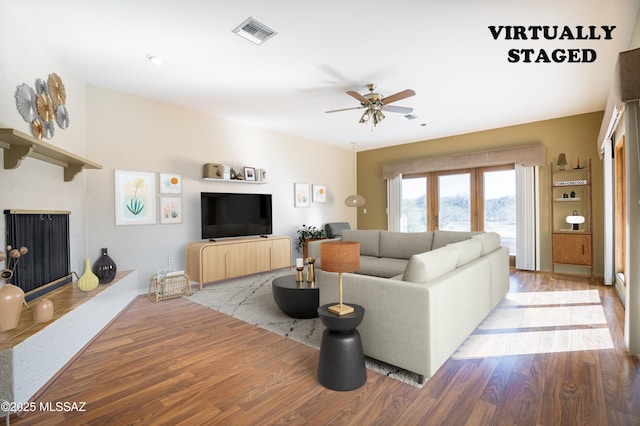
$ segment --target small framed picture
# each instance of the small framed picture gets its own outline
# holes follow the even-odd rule
[[[256,172],[255,168],[251,167],[244,167],[244,176],[246,181],[256,181]]]
[[[180,174],[160,173],[160,194],[179,194],[182,192],[181,187],[182,182],[182,178]]]
[[[326,187],[325,185],[313,184],[312,187],[312,201],[316,203],[326,202]]]
[[[182,204],[182,197],[166,196],[162,196],[160,199],[160,224],[177,224],[182,223],[183,219]]]
[[[294,207],[310,207],[310,185],[307,183],[294,183]]]

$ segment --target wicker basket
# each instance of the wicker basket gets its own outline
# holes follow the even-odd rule
[[[150,280],[148,295],[149,299],[154,302],[171,298],[193,295],[192,294],[189,277],[183,273],[179,275],[158,277],[157,275],[153,275]]]

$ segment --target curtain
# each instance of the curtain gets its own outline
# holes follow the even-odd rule
[[[402,192],[402,175],[397,176],[387,180],[387,206],[388,230],[391,231],[400,232],[401,228],[401,214]]]
[[[515,164],[516,178],[516,204],[517,242],[516,269],[536,271],[540,270],[539,241],[539,214],[538,210],[539,202],[539,171],[537,166],[523,166],[519,164]]]

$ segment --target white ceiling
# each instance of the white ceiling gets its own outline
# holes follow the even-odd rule
[[[292,0],[118,0],[98,1],[76,0],[3,0],[4,7],[54,50],[58,56],[90,84],[151,98],[312,140],[349,149],[354,141],[358,151],[571,115],[604,110],[617,53],[628,49],[637,17],[640,0],[484,0],[341,0],[308,1]],[[327,110],[359,106],[345,91],[354,90],[366,94],[366,83],[377,83],[377,91],[387,96],[410,87],[417,95],[394,104],[413,108],[417,119],[409,121],[392,112],[375,130],[370,124],[358,124],[362,110],[325,114]],[[522,25],[615,26],[612,40],[493,40],[489,25]],[[594,63],[555,64],[507,63],[508,52],[512,49],[594,49],[598,56]],[[230,32],[250,15],[278,32],[276,36],[259,47]],[[148,52],[165,57],[165,66],[158,68],[146,60]]]

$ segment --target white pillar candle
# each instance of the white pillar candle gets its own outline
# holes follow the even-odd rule
[[[296,261],[296,266],[297,268],[301,268],[304,267],[303,260],[303,258],[297,258]]]

